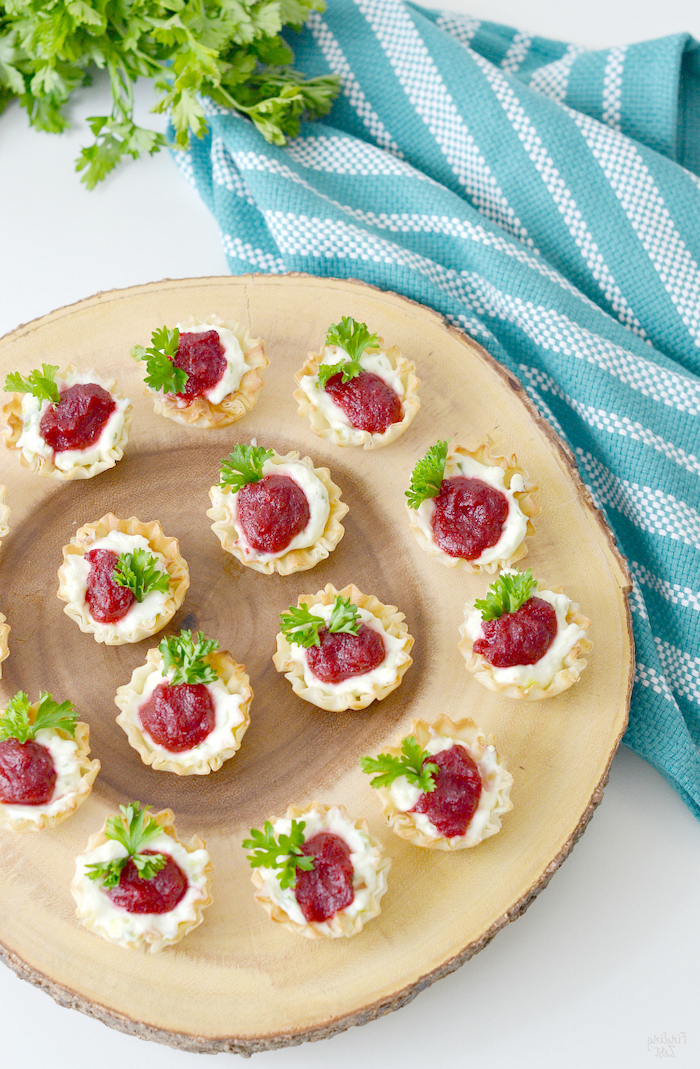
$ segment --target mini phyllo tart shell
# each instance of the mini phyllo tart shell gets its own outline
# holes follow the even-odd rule
[[[10,510],[5,501],[6,489],[5,485],[0,485],[0,547],[2,544],[2,540],[9,534],[9,522]]]
[[[76,366],[71,364],[56,375],[56,384],[59,389],[78,384],[95,384],[104,388],[117,404],[117,409],[109,419],[114,421],[113,430],[104,446],[95,445],[82,450],[63,450],[62,455],[75,454],[69,467],[65,468],[56,465],[53,452],[47,444],[45,453],[21,444],[20,440],[28,420],[27,405],[35,408],[33,419],[37,425],[49,402],[36,402],[32,395],[13,393],[1,408],[7,423],[4,433],[6,447],[18,450],[21,464],[37,474],[61,480],[89,479],[114,466],[123,456],[128,439],[133,414],[131,402],[116,391],[116,380],[107,380],[93,370],[78,372]],[[92,460],[86,459],[97,450],[97,458]]]
[[[60,728],[47,728],[37,732],[36,741],[48,749],[52,757],[58,776],[55,790],[60,792],[53,800],[45,805],[0,804],[0,828],[20,832],[37,831],[56,825],[71,815],[85,800],[91,792],[94,781],[101,766],[99,760],[90,760],[89,725],[78,720],[74,737]],[[32,717],[36,716],[38,702],[31,705]],[[61,792],[62,783],[66,789]]]
[[[306,493],[311,513],[307,530],[314,526],[314,509],[318,509],[318,531],[312,544],[300,548],[284,550],[277,554],[259,553],[247,544],[242,531],[236,521],[236,505],[237,493],[230,487],[215,485],[209,491],[212,507],[205,513],[213,522],[211,526],[225,551],[233,555],[244,565],[264,574],[289,574],[310,569],[330,555],[346,532],[341,522],[348,511],[348,505],[341,500],[341,489],[331,480],[329,468],[315,468],[309,456],[301,458],[296,450],[282,456],[273,451],[273,456],[263,463],[263,475],[286,474],[291,478],[294,468],[299,470],[301,488]]]
[[[58,570],[59,586],[58,597],[65,602],[64,612],[77,623],[82,631],[93,635],[96,641],[111,645],[119,645],[138,642],[160,631],[174,615],[182,603],[189,585],[189,572],[186,562],[180,554],[177,539],[166,537],[158,521],[143,523],[135,517],[122,520],[109,512],[95,523],[89,523],[80,528],[67,546],[63,547],[63,563]],[[83,557],[111,532],[140,537],[146,541],[150,552],[161,557],[164,568],[170,578],[170,591],[159,602],[159,607],[149,616],[125,625],[127,617],[113,624],[103,624],[93,620],[83,597],[78,598],[75,592],[76,578],[71,562],[78,557]]]
[[[538,488],[530,483],[528,474],[519,465],[515,456],[505,457],[491,452],[491,442],[480,443],[473,451],[460,446],[448,450],[444,479],[464,474],[461,463],[468,467],[468,477],[479,479],[493,486],[506,496],[510,506],[503,533],[499,542],[483,551],[479,558],[471,560],[446,554],[435,542],[431,522],[436,498],[426,498],[417,509],[407,508],[411,527],[420,547],[447,567],[461,567],[473,573],[494,573],[501,568],[509,567],[528,553],[525,539],[536,532],[531,520],[541,511],[532,495]],[[471,462],[481,466],[484,470],[483,475]]]
[[[348,709],[364,709],[374,701],[383,699],[399,686],[405,673],[413,662],[410,653],[414,643],[413,637],[409,634],[404,615],[394,605],[385,605],[373,595],[364,595],[353,583],[338,591],[332,584],[327,584],[325,588],[314,595],[300,595],[298,605],[306,604],[310,610],[315,606],[333,606],[338,595],[348,599],[360,609],[360,621],[382,633],[387,652],[384,661],[370,672],[349,678],[338,684],[329,684],[313,676],[308,667],[303,646],[290,642],[281,631],[277,636],[277,648],[272,660],[278,672],[283,673],[298,696],[320,708],[330,711],[344,711]]]
[[[354,870],[355,897],[350,905],[338,911],[326,921],[306,921],[292,888],[281,889],[276,870],[262,867],[253,869],[251,878],[256,889],[254,897],[260,902],[272,920],[283,925],[291,931],[312,939],[347,937],[357,934],[367,921],[377,916],[381,910],[380,901],[387,889],[387,877],[391,864],[390,859],[383,856],[383,845],[369,834],[367,822],[363,819],[352,821],[342,805],[334,806],[314,802],[304,808],[289,806],[284,819],[271,818],[274,834],[289,833],[292,820],[305,821],[304,836],[305,842],[321,831],[330,830],[343,839],[350,848],[350,857]]]
[[[149,841],[147,849],[169,854],[188,878],[188,888],[184,897],[171,911],[160,914],[133,914],[113,904],[98,882],[88,878],[86,865],[127,856],[125,848],[105,835],[106,821],[101,831],[90,837],[85,852],[76,856],[76,870],[71,886],[71,892],[76,903],[76,915],[85,927],[108,941],[126,948],[157,952],[180,941],[203,921],[203,911],[213,900],[211,894],[211,865],[204,841],[195,835],[187,844],[179,840],[173,822],[173,812],[167,809],[151,815],[162,828],[162,834]]]
[[[464,718],[454,722],[447,716],[441,714],[432,725],[420,719],[413,720],[409,734],[415,737],[422,750],[435,753],[452,745],[462,745],[478,768],[482,783],[482,790],[478,806],[463,835],[445,837],[434,827],[425,814],[418,814],[398,808],[396,798],[398,792],[390,787],[380,787],[375,790],[381,802],[383,813],[392,831],[415,846],[444,851],[461,850],[475,846],[498,832],[501,827],[501,817],[513,808],[510,796],[513,779],[496,750],[493,736],[486,736],[471,719]],[[397,747],[382,751],[400,758],[403,736],[399,736]]]
[[[215,329],[222,328],[232,333],[241,349],[246,369],[243,373],[236,389],[225,395],[221,401],[214,403],[205,397],[197,397],[187,401],[173,394],[168,394],[146,387],[146,391],[153,399],[155,413],[166,417],[184,426],[215,429],[228,426],[239,420],[255,405],[258,392],[264,384],[259,372],[268,366],[269,361],[265,354],[262,339],[253,338],[248,328],[231,321],[225,321],[213,313],[204,321],[198,321],[193,315],[178,328],[183,333],[204,328]]]
[[[550,589],[539,579],[534,595],[548,601],[553,605],[557,616],[558,630],[554,641],[543,657],[532,665],[518,665],[508,668],[501,668],[491,665],[482,654],[474,652],[473,643],[477,639],[482,616],[471,601],[465,604],[464,621],[459,627],[460,640],[458,647],[465,659],[467,668],[483,686],[510,699],[540,700],[553,697],[568,689],[577,681],[588,662],[583,655],[591,652],[592,644],[586,635],[591,621],[581,614],[578,605],[563,594],[561,588]]]
[[[223,763],[234,755],[240,747],[245,733],[250,723],[250,706],[253,694],[244,666],[237,664],[228,652],[216,650],[206,656],[206,660],[217,673],[216,692],[213,697],[216,714],[216,724],[211,734],[217,733],[217,745],[213,750],[208,737],[198,746],[183,752],[172,752],[155,742],[141,724],[139,709],[146,691],[150,694],[157,685],[168,680],[162,675],[163,659],[159,649],[148,650],[146,664],[135,668],[130,683],[117,688],[115,703],[121,711],[115,720],[126,733],[130,744],[139,754],[144,763],[158,770],[173,772],[178,775],[203,775],[219,769]],[[226,698],[232,698],[231,709],[227,709]]]
[[[6,622],[6,618],[3,613],[0,612],[0,678],[2,674],[1,664],[9,655],[8,639],[10,631],[10,627]]]
[[[384,357],[393,387],[401,402],[402,420],[390,425],[383,433],[374,433],[356,428],[349,424],[346,416],[318,384],[318,371],[321,364],[337,363],[338,350],[332,346],[319,353],[310,352],[304,365],[294,376],[298,386],[293,395],[298,404],[298,414],[309,419],[312,430],[319,436],[339,446],[361,446],[366,450],[380,448],[397,439],[406,431],[420,408],[418,393],[420,382],[415,373],[415,364],[407,359],[396,346],[384,350],[381,338],[380,347],[366,349],[362,357]],[[371,366],[365,370],[373,370]]]

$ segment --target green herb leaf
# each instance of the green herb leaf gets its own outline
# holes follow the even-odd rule
[[[358,607],[347,598],[342,598],[339,594],[335,600],[333,608],[328,625],[328,631],[332,633],[345,632],[357,634],[361,624]]]
[[[120,554],[112,576],[115,583],[131,590],[136,600],[141,603],[148,594],[153,591],[170,592],[170,578],[167,571],[163,571],[161,564],[155,556],[142,548],[138,548],[133,551]]]
[[[342,383],[346,383],[363,371],[360,359],[366,348],[377,348],[381,345],[378,335],[369,333],[366,324],[356,322],[352,317],[343,317],[341,323],[332,325],[327,332],[326,345],[334,345],[346,352],[350,358],[348,361],[341,361],[333,365],[321,364],[318,370],[318,380],[321,388],[325,388],[328,379],[342,371]]]
[[[147,812],[150,806],[141,807],[140,803],[135,802],[125,806],[119,806],[121,815],[112,817],[107,820],[105,828],[105,838],[120,842],[127,851],[127,856],[108,861],[91,863],[86,866],[87,874],[92,880],[100,880],[105,888],[117,886],[122,870],[132,858],[141,878],[150,879],[166,865],[166,856],[160,853],[145,855],[140,854],[148,843],[162,832],[162,828]]]
[[[8,392],[26,393],[31,394],[40,401],[47,400],[55,404],[59,404],[60,396],[58,388],[54,380],[59,366],[42,364],[42,371],[32,370],[27,378],[16,372],[9,373],[6,378],[4,390]]]
[[[263,477],[262,467],[266,460],[274,455],[274,451],[261,447],[243,444],[237,444],[227,460],[222,460],[220,471],[221,475],[220,486],[230,486],[234,492],[239,491],[244,485],[260,481]]]
[[[212,683],[218,678],[216,671],[206,660],[206,656],[220,647],[217,640],[207,640],[202,632],[198,632],[196,641],[193,641],[191,631],[183,629],[178,636],[165,637],[160,643],[158,648],[163,658],[163,675],[173,672],[169,679],[170,685]]]
[[[319,616],[312,613],[306,603],[296,607],[290,606],[288,612],[280,615],[281,630],[289,642],[293,642],[307,648],[321,645],[320,630],[327,629],[330,633],[345,632],[357,635],[361,624],[358,608],[349,598],[342,598],[339,594],[335,600],[328,624]]]
[[[439,773],[439,766],[434,762],[427,760],[430,756],[427,752],[422,750],[414,736],[408,736],[402,740],[402,756],[400,757],[385,753],[379,754],[377,758],[365,757],[361,758],[362,771],[368,774],[378,773],[370,782],[372,788],[389,787],[399,776],[405,776],[409,783],[416,785],[425,793],[432,793],[436,786],[434,777]]]
[[[31,707],[26,693],[18,692],[9,702],[0,720],[0,739],[15,738],[22,743],[35,738],[37,731],[44,729],[61,729],[72,737],[75,735],[77,715],[71,702],[56,703],[50,693],[41,692],[34,722],[30,720]]]
[[[290,835],[280,834],[279,841],[275,840],[274,831],[270,821],[265,821],[263,833],[257,829],[250,829],[251,838],[243,840],[242,845],[244,849],[250,849],[254,853],[246,855],[252,868],[261,867],[278,869],[277,876],[282,889],[295,886],[297,868],[309,871],[314,868],[314,856],[301,854],[301,848],[304,843],[304,821],[292,820]]]
[[[438,496],[444,475],[448,446],[448,440],[438,442],[429,448],[426,454],[416,465],[412,473],[411,479],[410,490],[405,492],[410,508],[417,509],[424,499]]]
[[[177,353],[179,344],[179,331],[177,327],[170,330],[165,326],[152,332],[152,343],[150,348],[145,349],[141,346],[134,346],[131,351],[131,356],[136,359],[145,361],[147,370],[145,381],[152,390],[160,390],[168,394],[178,394],[184,391],[188,378],[187,372],[173,364],[172,359]]]
[[[490,587],[485,599],[476,599],[475,608],[481,613],[483,621],[487,621],[495,619],[506,613],[514,613],[529,599],[537,587],[537,581],[533,576],[532,572],[529,568],[525,573],[502,573]]]

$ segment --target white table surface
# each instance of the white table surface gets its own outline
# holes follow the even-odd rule
[[[577,848],[523,918],[500,933],[488,947],[457,972],[433,985],[400,1011],[325,1041],[256,1055],[256,1066],[280,1069],[369,1066],[455,1065],[478,1069],[639,1069],[666,1055],[689,1067],[700,1064],[698,888],[700,884],[700,825],[656,771],[623,747],[615,760],[604,799]],[[84,190],[71,164],[87,137],[85,117],[106,110],[104,87],[82,92],[72,111],[76,128],[59,138],[29,130],[24,113],[13,105],[0,118],[0,335],[40,315],[98,292],[159,279],[228,273],[215,222],[165,154],[124,167],[94,192]],[[78,1013],[61,1009],[47,996],[0,967],[0,1010],[2,1065],[22,1069],[122,1069],[185,1069],[202,1063],[202,1057],[122,1035]],[[445,0],[443,6],[590,47],[603,47],[688,30],[700,39],[700,7],[696,0],[586,0]],[[151,103],[147,86],[138,94],[142,122]]]

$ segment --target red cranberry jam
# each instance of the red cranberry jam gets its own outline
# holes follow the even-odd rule
[[[217,331],[213,329],[208,331],[193,333],[180,333],[178,350],[173,359],[173,365],[187,372],[188,378],[185,388],[178,396],[189,401],[202,396],[219,382],[225,373],[227,363],[224,349]]]
[[[54,452],[85,449],[93,445],[99,438],[112,413],[116,410],[116,403],[109,392],[97,384],[75,384],[60,392],[60,402],[56,405],[49,405],[40,422],[40,433],[44,440]]]
[[[94,549],[85,554],[85,559],[91,565],[87,580],[85,600],[91,615],[96,622],[103,624],[115,623],[124,617],[136,599],[131,590],[116,583],[112,577],[118,561],[118,554],[108,549]]]
[[[331,918],[339,911],[351,904],[354,898],[353,881],[353,868],[350,858],[350,849],[343,839],[329,830],[323,830],[307,840],[301,848],[302,854],[314,856],[314,869],[308,870],[296,869],[295,895],[306,921],[322,922]]]
[[[361,624],[357,635],[344,632],[331,633],[324,628],[319,632],[320,646],[312,646],[306,650],[307,663],[312,673],[325,683],[337,683],[350,677],[362,675],[371,671],[382,663],[387,652],[382,636],[378,631]]]
[[[148,701],[139,708],[138,713],[141,724],[156,744],[174,753],[178,753],[197,747],[215,727],[215,710],[209,690],[205,684],[183,684],[171,685],[166,683],[157,685]]]
[[[482,623],[483,636],[474,641],[474,651],[484,656],[489,663],[496,667],[508,667],[533,664],[543,657],[556,637],[558,627],[555,609],[549,602],[533,596],[514,613],[506,613],[495,619]]]
[[[281,553],[296,535],[303,531],[310,519],[310,510],[306,495],[301,487],[287,475],[272,474],[264,476],[259,482],[245,484],[238,493],[236,505],[238,522],[250,547],[259,553]]]
[[[170,855],[165,854],[166,865],[150,879],[141,878],[131,857],[122,870],[118,885],[105,891],[113,903],[130,913],[139,914],[160,914],[169,912],[175,908],[187,891],[188,879]],[[139,852],[150,856],[158,852],[153,850],[144,850]]]
[[[46,805],[50,802],[54,791],[57,775],[50,751],[43,745],[32,739],[22,743],[15,738],[9,738],[0,742],[0,802],[4,804],[14,804],[36,806]]]
[[[464,834],[477,808],[482,790],[482,784],[479,770],[465,748],[459,744],[424,759],[423,765],[429,762],[439,765],[439,772],[435,776],[436,787],[433,792],[422,794],[412,812],[425,814],[442,836],[449,837]]]
[[[354,428],[372,433],[383,433],[391,425],[402,420],[401,400],[393,389],[379,376],[371,372],[363,371],[346,383],[342,384],[342,372],[332,376],[327,380],[325,390],[342,410]]]
[[[495,545],[500,539],[509,511],[509,502],[503,493],[478,479],[459,475],[442,481],[440,492],[436,498],[432,524],[435,542],[448,555],[469,560],[477,559],[486,549]]]

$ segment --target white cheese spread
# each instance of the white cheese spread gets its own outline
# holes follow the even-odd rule
[[[181,333],[201,333],[216,330],[224,352],[226,364],[222,377],[208,390],[201,395],[212,404],[220,404],[225,397],[236,392],[239,388],[242,377],[249,369],[241,346],[234,332],[225,326],[211,323],[195,323],[190,325],[184,324],[176,324]],[[185,408],[192,402],[182,397],[177,397],[176,402],[178,408]]]

